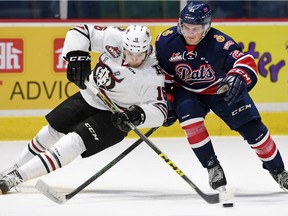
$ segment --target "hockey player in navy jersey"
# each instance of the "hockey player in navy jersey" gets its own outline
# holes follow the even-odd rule
[[[212,188],[221,191],[226,190],[226,177],[214,151],[210,137],[204,123],[205,116],[211,110],[218,116],[233,130],[237,131],[255,151],[262,163],[264,169],[268,170],[277,183],[284,189],[288,189],[288,174],[285,170],[280,153],[268,130],[261,120],[260,114],[248,93],[255,85],[257,81],[257,67],[252,55],[242,53],[241,48],[232,38],[211,26],[210,6],[204,3],[190,2],[180,13],[178,25],[170,28],[160,34],[156,42],[156,51],[159,62],[166,75],[166,89],[168,101],[169,114],[164,126],[170,126],[178,119],[182,128],[186,134],[189,144],[204,168],[208,169],[209,183]]]
[[[166,95],[164,90],[164,82],[165,78],[159,66],[151,45],[151,37],[149,29],[145,26],[131,25],[126,29],[111,26],[107,27],[88,25],[78,25],[67,32],[62,54],[68,63],[67,74],[68,79],[79,87],[80,91],[68,98],[49,113],[46,117],[48,124],[42,128],[23,150],[15,164],[7,170],[0,173],[0,190],[5,194],[12,188],[23,182],[49,173],[66,165],[80,155],[84,158],[88,157],[120,142],[131,129],[126,123],[130,122],[141,128],[147,128],[161,126],[167,116]],[[85,84],[89,77],[89,83],[103,92],[121,111],[112,114],[109,109]],[[90,57],[89,51],[102,53],[101,54],[95,67],[91,74]]]

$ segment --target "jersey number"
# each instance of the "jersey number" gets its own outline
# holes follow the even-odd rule
[[[158,93],[157,100],[162,101],[164,97],[165,100],[167,100],[165,87],[162,87],[158,86],[157,89]]]

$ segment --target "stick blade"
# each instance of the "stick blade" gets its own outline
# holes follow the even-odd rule
[[[59,204],[62,204],[66,202],[67,200],[64,194],[58,192],[52,188],[50,186],[40,179],[39,179],[36,184],[35,187],[36,189],[51,200]]]

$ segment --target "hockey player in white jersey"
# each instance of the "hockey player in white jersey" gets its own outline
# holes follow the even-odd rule
[[[78,25],[67,32],[62,54],[68,63],[67,78],[78,86],[81,90],[68,98],[46,115],[48,124],[42,128],[23,150],[15,164],[7,170],[2,172],[0,176],[0,188],[3,193],[7,193],[12,188],[23,182],[49,173],[66,165],[80,155],[84,158],[95,154],[109,147],[118,143],[126,137],[131,128],[125,123],[129,121],[140,128],[147,128],[161,126],[167,117],[166,97],[164,87],[164,77],[156,60],[151,43],[151,36],[149,30],[146,26],[130,25],[126,30],[118,27],[104,27],[88,25]],[[121,111],[112,114],[104,104],[85,84],[87,80],[109,98]],[[91,71],[91,62],[89,51],[101,53],[95,68]]]

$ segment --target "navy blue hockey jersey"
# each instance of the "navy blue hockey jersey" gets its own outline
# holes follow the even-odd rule
[[[243,53],[241,47],[229,36],[214,28],[211,28],[204,38],[195,46],[187,45],[186,46],[184,37],[177,32],[177,25],[166,30],[159,35],[156,41],[156,53],[160,64],[166,75],[166,83],[180,85],[184,88],[190,91],[202,94],[215,94],[218,86],[221,81],[232,68],[235,68],[240,73],[247,84],[249,90],[257,83],[257,67],[255,62],[253,56]]]

